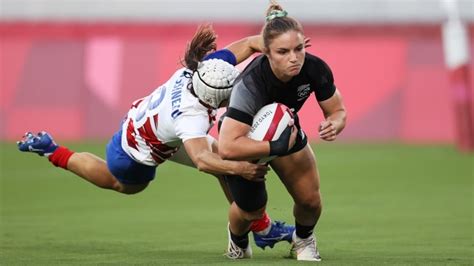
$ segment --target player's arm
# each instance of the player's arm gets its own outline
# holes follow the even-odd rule
[[[252,54],[262,52],[264,47],[263,39],[261,35],[254,35],[239,40],[232,43],[226,46],[225,48],[232,52],[235,56],[238,64],[244,61],[252,55]],[[305,48],[311,47],[310,38],[305,38]]]
[[[239,40],[232,43],[226,46],[225,49],[227,49],[232,52],[235,56],[238,64],[242,62],[248,58],[253,54],[257,52],[261,52],[263,48],[263,38],[259,35],[253,35],[255,36],[250,36]]]
[[[206,137],[199,138],[195,138],[189,139],[184,142],[184,147],[188,155],[196,166],[198,170],[212,174],[240,175],[249,180],[258,181],[264,181],[263,177],[264,177],[269,169],[267,166],[263,165],[254,164],[244,161],[236,161],[224,160],[217,154],[212,152],[212,149]]]
[[[268,141],[258,141],[248,138],[247,135],[250,130],[250,126],[233,118],[225,117],[222,123],[221,129],[219,133],[219,154],[223,157],[221,158],[236,160],[252,160],[268,156],[270,152],[270,146]]]
[[[335,92],[328,100],[320,101],[319,104],[324,114],[325,120],[321,122],[319,128],[319,132],[320,138],[327,141],[331,141],[335,140],[337,135],[344,129],[346,122],[346,110],[343,101],[342,97],[337,88]]]
[[[290,122],[289,126],[282,134],[279,139],[272,141],[259,141],[251,139],[247,136],[250,129],[249,125],[229,117],[225,117],[223,121],[219,135],[219,153],[224,159],[241,160],[252,160],[274,155],[280,155],[287,152],[294,144],[295,142],[297,131],[293,125],[294,120]]]

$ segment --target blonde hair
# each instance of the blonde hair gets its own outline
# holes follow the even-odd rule
[[[292,18],[287,16],[288,14],[283,8],[283,7],[274,0],[270,0],[270,4],[266,12],[266,22],[262,30],[262,35],[264,43],[264,47],[268,48],[272,40],[282,34],[292,30],[303,33],[304,34],[302,25],[296,20]]]

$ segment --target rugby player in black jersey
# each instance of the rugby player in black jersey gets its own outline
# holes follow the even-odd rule
[[[320,139],[333,142],[345,126],[346,112],[341,95],[334,83],[333,75],[330,68],[322,59],[305,52],[305,38],[301,24],[289,16],[277,2],[272,1],[267,11],[267,21],[262,31],[264,42],[263,54],[254,59],[235,81],[228,110],[221,127],[219,139],[219,153],[225,159],[250,160],[271,155],[279,155],[270,164],[281,180],[294,200],[294,213],[296,229],[292,236],[293,241],[292,252],[298,260],[317,261],[321,260],[313,231],[320,216],[322,208],[320,189],[320,177],[313,152],[296,116],[294,126],[290,126],[277,141],[256,141],[247,137],[254,116],[261,107],[273,102],[283,103],[297,113],[313,92],[326,119],[318,125]],[[265,182],[253,182],[238,176],[228,176],[227,180],[235,201],[230,207],[228,232],[229,236],[228,258],[249,258],[248,234],[251,222],[262,217],[265,211],[267,196]]]

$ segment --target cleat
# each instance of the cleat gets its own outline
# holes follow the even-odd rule
[[[17,145],[19,150],[25,152],[33,152],[41,156],[49,157],[58,147],[58,146],[47,132],[43,131],[37,134],[36,136],[30,132],[25,133],[21,141],[17,141]]]
[[[236,245],[232,240],[230,234],[230,230],[228,225],[228,240],[229,238],[228,246],[226,254],[223,255],[227,257],[227,258],[235,260],[238,259],[242,259],[251,258],[252,256],[252,250],[250,244],[249,244],[247,248],[243,249]]]
[[[317,248],[316,237],[312,235],[305,239],[300,238],[293,232],[293,243],[290,252],[290,256],[297,259],[299,261],[314,261],[318,262],[322,259]]]
[[[291,225],[286,225],[285,222],[277,221],[272,222],[270,232],[266,235],[260,235],[254,232],[253,233],[255,244],[259,247],[263,249],[267,246],[273,248],[275,244],[282,241],[286,241],[292,244],[292,237],[294,230],[295,232],[295,227]]]
[[[30,132],[26,132],[23,136],[21,140],[16,142],[18,146],[20,149],[21,151],[23,148],[23,151],[27,151],[29,150],[24,147],[20,147],[20,145],[22,145],[29,141],[31,142],[34,141],[34,135]]]

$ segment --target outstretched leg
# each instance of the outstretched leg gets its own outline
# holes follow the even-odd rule
[[[122,184],[112,175],[107,166],[105,160],[93,154],[86,152],[75,152],[70,158],[67,164],[67,170],[68,170],[97,186],[101,188],[114,190],[121,193],[128,194],[134,194],[143,190],[147,187],[148,183],[136,185]]]
[[[105,160],[93,154],[86,152],[74,152],[62,146],[57,145],[49,134],[45,132],[41,132],[36,135],[29,132],[25,134],[22,140],[18,142],[18,147],[20,151],[33,152],[48,158],[50,162],[56,166],[67,170],[77,175],[87,181],[101,188],[113,190],[126,194],[135,194],[145,189],[148,183],[135,185],[123,184],[117,180],[108,168]]]

